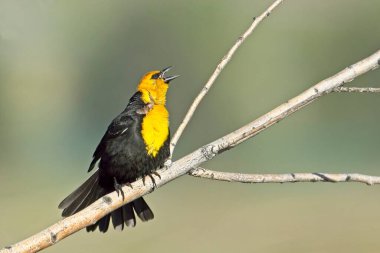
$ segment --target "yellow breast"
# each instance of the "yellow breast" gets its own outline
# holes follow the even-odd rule
[[[154,105],[153,107],[145,116],[142,123],[142,129],[141,133],[146,146],[147,153],[152,156],[155,157],[164,143],[167,139],[169,135],[169,115],[164,105]]]

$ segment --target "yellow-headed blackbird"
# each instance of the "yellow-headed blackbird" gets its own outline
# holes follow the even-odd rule
[[[164,76],[170,67],[158,71],[152,71],[143,76],[137,88],[137,92],[131,97],[125,110],[112,121],[93,154],[93,159],[87,171],[92,171],[98,161],[98,170],[83,184],[60,203],[59,208],[63,209],[62,216],[67,217],[83,209],[104,195],[116,190],[122,194],[121,185],[130,183],[141,177],[150,176],[157,169],[163,166],[170,153],[169,148],[170,137],[169,128],[169,115],[165,106],[168,83],[179,76]],[[154,218],[153,213],[142,197],[123,206],[102,218],[94,224],[87,227],[87,231],[95,231],[98,226],[101,232],[107,232],[111,217],[114,228],[120,230],[124,229],[124,224],[129,227],[134,227],[136,223],[135,214],[144,222]]]

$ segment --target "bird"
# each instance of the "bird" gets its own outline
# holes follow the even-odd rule
[[[113,119],[93,154],[93,158],[87,172],[91,172],[97,164],[98,169],[79,187],[64,199],[59,205],[59,209],[63,209],[62,216],[67,217],[82,210],[101,197],[116,190],[124,199],[124,193],[121,189],[123,185],[128,185],[140,178],[150,177],[155,185],[153,174],[159,175],[156,170],[163,167],[170,154],[170,142],[169,115],[166,105],[166,97],[170,82],[180,75],[164,76],[173,67],[167,67],[162,70],[150,71],[141,78],[136,91],[123,111]],[[135,213],[144,222],[154,218],[153,212],[142,197],[126,204],[100,219],[95,223],[86,227],[87,232],[94,231],[98,228],[100,232],[107,232],[111,219],[115,230],[123,230],[124,226],[135,227],[136,223]]]

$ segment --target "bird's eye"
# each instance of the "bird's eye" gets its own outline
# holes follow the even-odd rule
[[[151,79],[158,79],[160,75],[160,73],[155,73],[157,74],[152,75]]]

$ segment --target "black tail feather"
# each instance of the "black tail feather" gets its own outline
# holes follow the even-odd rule
[[[154,215],[152,211],[147,204],[143,198],[142,197],[137,199],[132,202],[136,213],[141,220],[145,222],[146,221],[148,221],[154,218]]]
[[[123,216],[125,224],[128,227],[135,227],[136,223],[136,220],[135,215],[133,209],[133,207],[131,203],[128,203],[122,207],[123,212]]]
[[[69,195],[59,204],[58,208],[60,209],[64,209],[71,205],[81,194],[89,192],[90,188],[91,189],[95,182],[98,182],[98,170],[79,187],[73,192]]]
[[[108,214],[107,215],[100,219],[99,224],[99,231],[104,233],[107,232],[108,228],[109,228],[110,218],[110,216],[112,215]]]
[[[99,224],[100,220],[98,221],[94,224],[86,227],[86,231],[89,232],[94,232],[97,228]]]
[[[114,229],[121,231],[123,230],[124,226],[123,212],[122,207],[116,210],[111,213],[112,222],[114,227]]]
[[[136,224],[135,212],[140,219],[145,222],[154,218],[154,214],[142,197],[141,197],[123,206],[102,218],[94,224],[87,227],[86,229],[88,232],[95,231],[99,226],[99,230],[104,233],[108,230],[110,221],[112,217],[112,223],[115,229],[120,231],[124,229],[124,224],[128,227],[134,227]],[[97,171],[83,184],[67,197],[59,204],[59,208],[64,209],[61,216],[67,217],[80,211],[94,202],[99,198],[110,192],[103,188],[99,184],[99,173]]]
[[[101,189],[94,189],[99,186],[95,185],[94,187],[88,195],[86,195],[86,199],[81,203],[75,211],[76,212],[85,208],[101,197],[107,193],[105,190]]]
[[[104,188],[103,188],[98,185],[98,177],[93,177],[93,176],[89,178],[92,180],[88,180],[84,183],[87,187],[83,188],[83,191],[79,194],[78,194],[76,189],[76,191],[74,191],[75,195],[71,194],[63,201],[67,200],[68,201],[61,206],[66,206],[63,211],[62,214],[63,217],[67,217],[82,210],[102,196],[108,193],[107,192]]]

